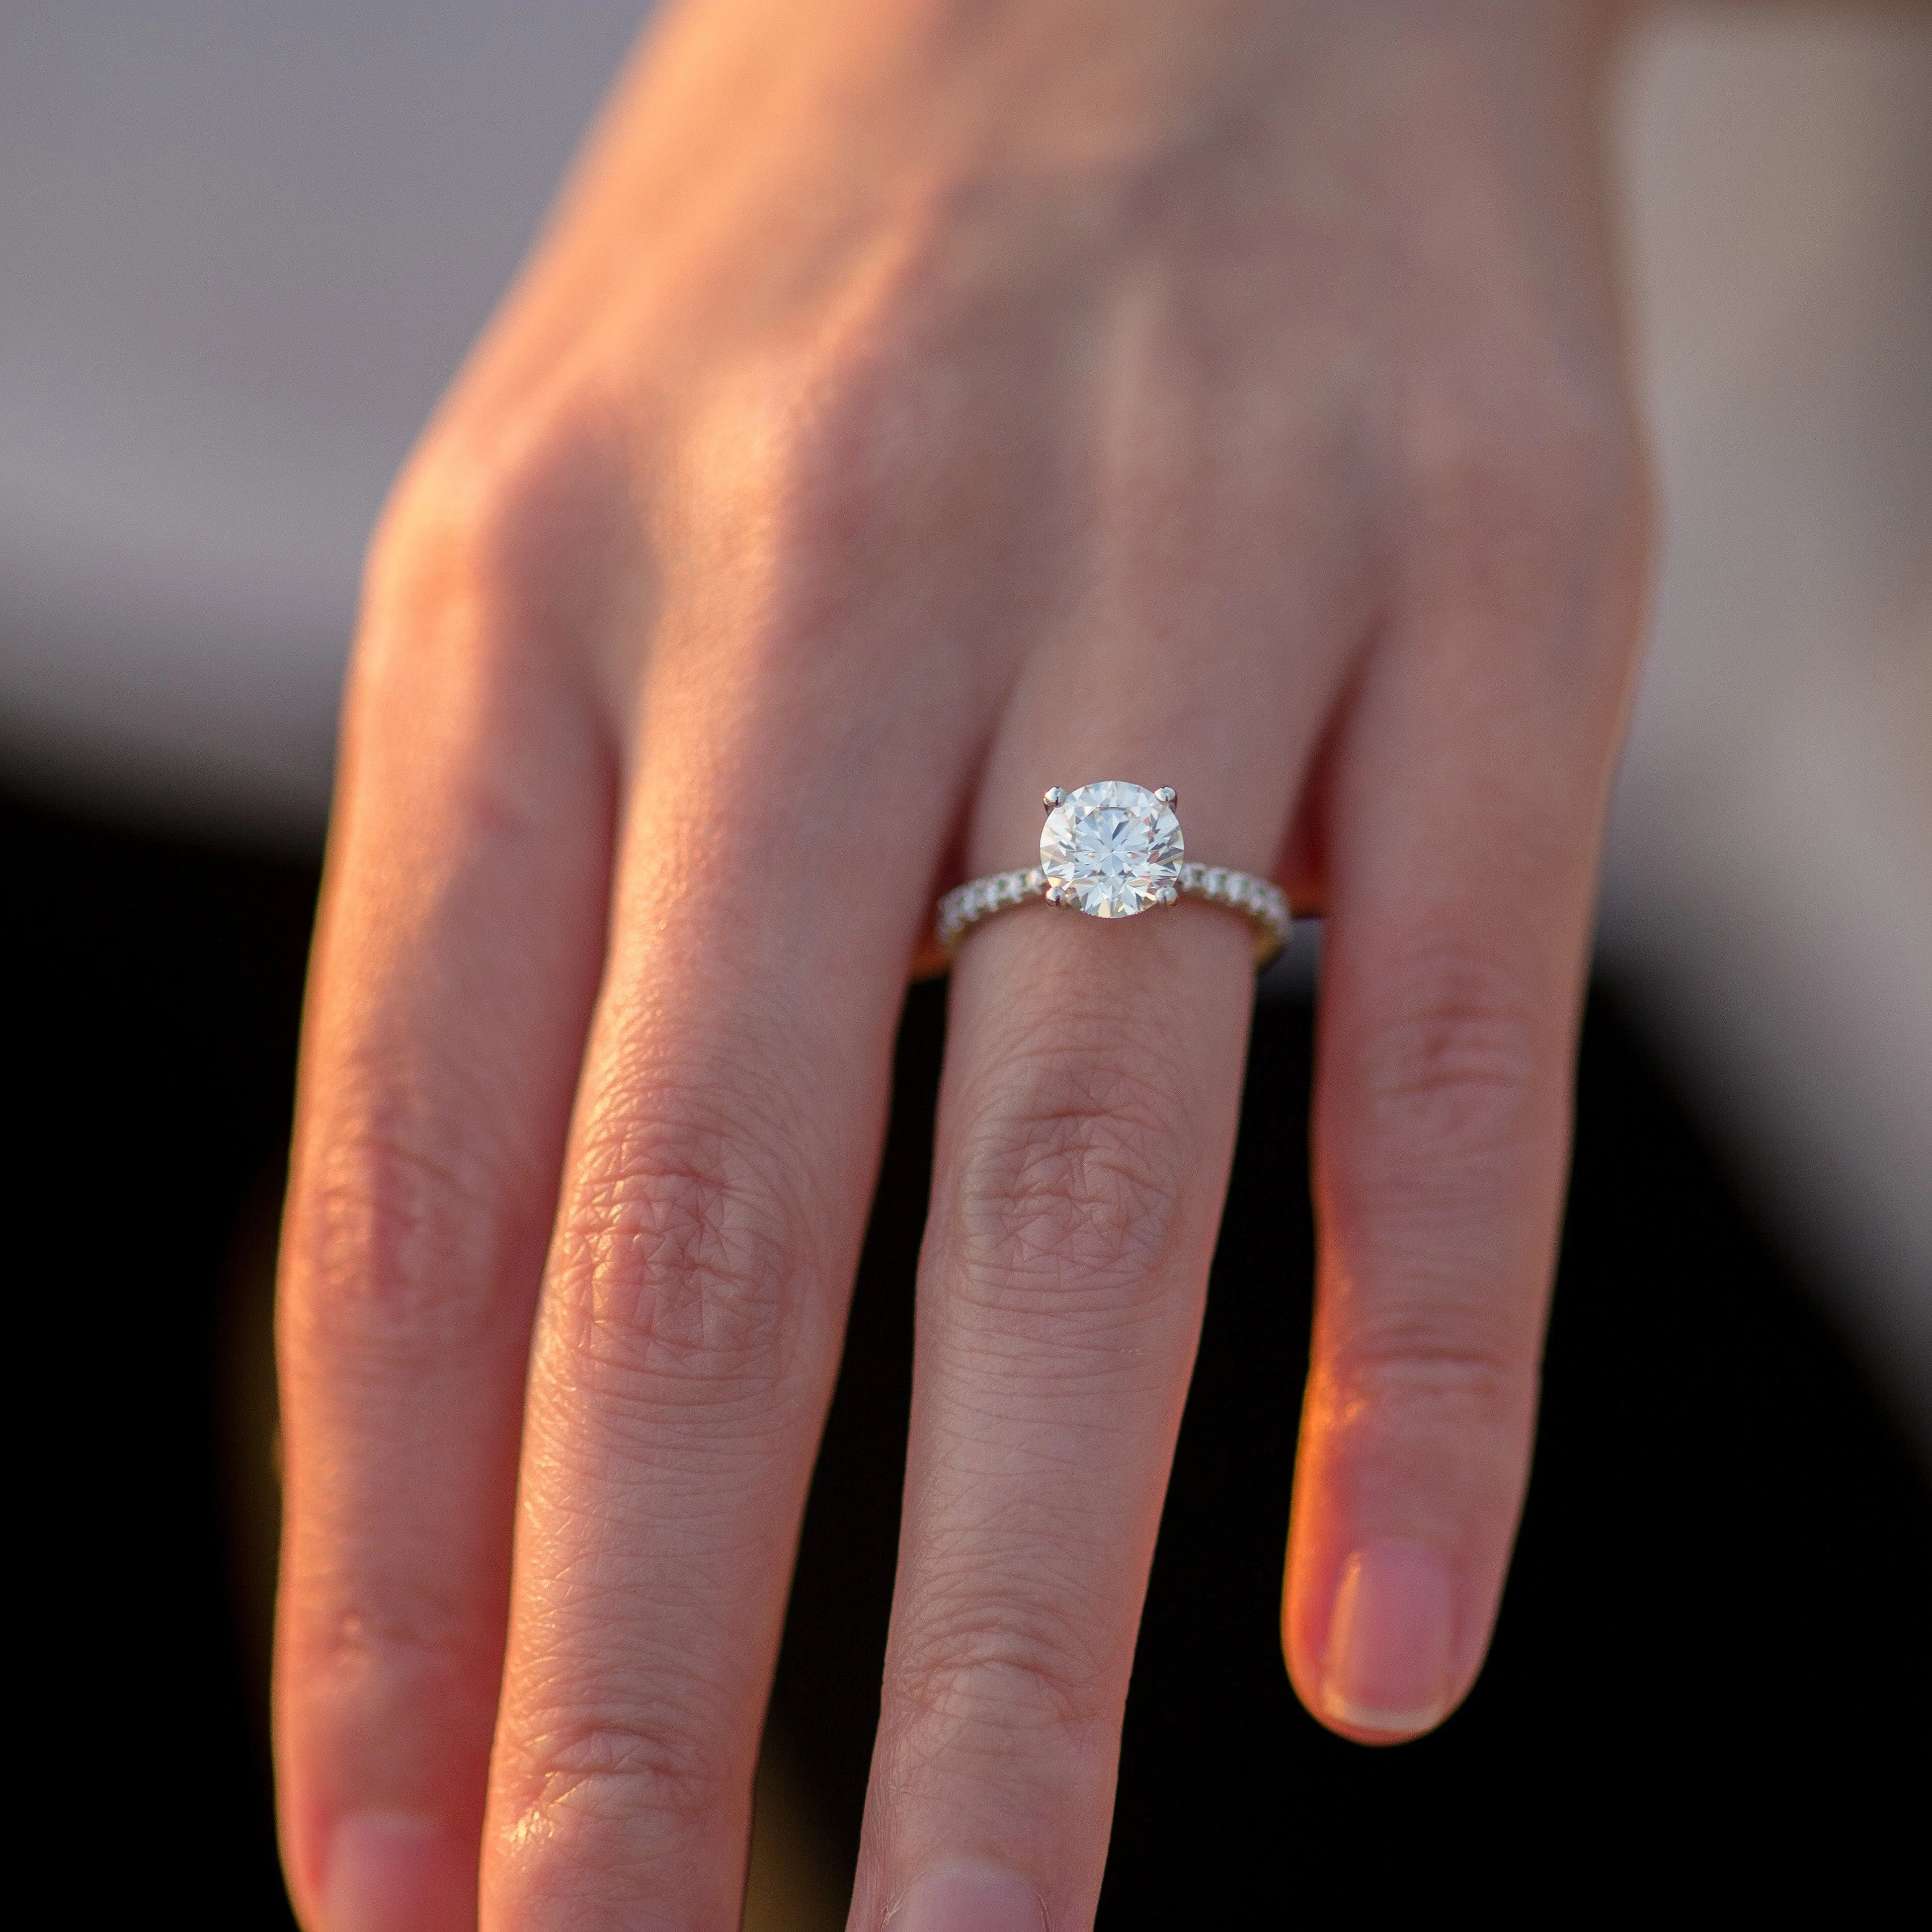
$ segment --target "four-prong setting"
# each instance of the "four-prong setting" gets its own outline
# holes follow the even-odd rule
[[[1131,916],[1156,905],[1171,904],[1178,898],[1185,848],[1171,787],[1156,791],[1126,782],[1104,780],[1066,791],[1055,785],[1044,794],[1048,812],[1040,844],[1042,896],[1050,902],[1102,918]]]

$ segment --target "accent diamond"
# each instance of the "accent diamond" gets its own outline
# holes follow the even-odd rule
[[[1041,868],[1046,884],[1059,888],[1061,902],[1096,917],[1113,918],[1135,915],[1164,901],[1168,890],[1178,885],[1184,853],[1181,830],[1173,810],[1151,790],[1130,782],[1105,780],[1070,791],[1048,813],[1040,838]]]

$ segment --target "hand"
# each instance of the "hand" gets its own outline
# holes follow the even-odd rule
[[[1030,860],[1045,785],[1117,776],[1177,787],[1193,855],[1275,875],[1328,914],[1317,1106],[1319,1310],[1298,1478],[1284,1625],[1288,1668],[1311,1710],[1366,1743],[1426,1730],[1468,1690],[1486,1648],[1523,1486],[1567,1143],[1570,1070],[1603,811],[1638,629],[1646,522],[1606,266],[1596,102],[1605,8],[1567,0],[686,0],[622,81],[550,227],[406,472],[371,554],[308,1021],[281,1314],[288,1509],[277,1682],[285,1838],[299,1909],[321,1932],[736,1924],[752,1770],[795,1539],[877,1162],[902,988],[946,884]],[[1222,909],[1187,903],[1115,926],[1028,908],[974,932],[958,961],[925,1252],[902,1559],[853,1925],[913,1932],[1088,1924],[1100,1886],[1130,1654],[1228,1167],[1251,998],[1249,930]]]

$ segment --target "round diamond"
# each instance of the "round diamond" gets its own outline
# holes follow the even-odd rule
[[[1173,810],[1147,788],[1125,782],[1107,781],[1084,785],[1071,792],[1048,813],[1041,837],[1041,868],[1046,886],[1058,888],[1061,901],[1093,916],[1110,918],[1131,916],[1162,902],[1164,890],[1177,884],[1184,850],[1180,827]]]

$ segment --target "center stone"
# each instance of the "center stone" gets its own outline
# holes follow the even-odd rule
[[[1107,918],[1132,916],[1163,902],[1167,891],[1176,885],[1184,850],[1180,826],[1173,810],[1147,788],[1125,782],[1107,781],[1087,784],[1069,793],[1046,818],[1040,843],[1041,870],[1048,889],[1058,888],[1060,899],[1090,915]]]

